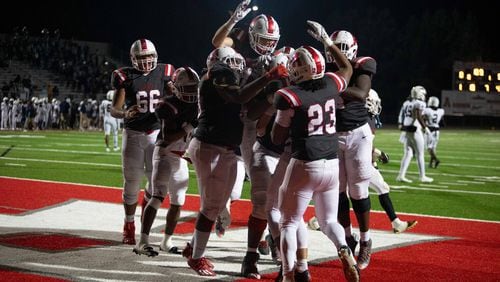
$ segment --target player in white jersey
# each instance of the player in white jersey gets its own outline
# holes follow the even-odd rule
[[[430,168],[435,168],[439,165],[440,161],[437,157],[436,152],[437,146],[439,139],[440,132],[439,130],[441,121],[444,115],[444,111],[442,108],[438,108],[439,106],[439,99],[434,96],[429,97],[427,105],[428,106],[423,112],[424,120],[426,124],[429,129],[430,133],[426,135],[427,147],[429,153],[431,157],[429,165]]]
[[[425,175],[424,148],[424,141],[423,132],[427,132],[429,131],[423,119],[422,113],[426,106],[425,102],[426,92],[425,88],[421,86],[414,86],[411,90],[411,96],[412,100],[408,103],[404,103],[403,113],[402,130],[406,132],[404,139],[404,153],[401,161],[400,170],[396,180],[402,182],[410,183],[413,181],[405,177],[406,173],[412,158],[415,154],[419,171],[419,178],[421,182],[428,183],[432,182],[434,180]]]
[[[8,130],[8,122],[9,118],[8,111],[9,108],[8,103],[8,97],[4,97],[1,103],[1,107],[0,110],[1,114],[0,123],[1,121],[0,128],[2,130]]]
[[[110,152],[109,141],[109,137],[112,132],[113,135],[113,151],[119,151],[118,142],[118,131],[119,127],[118,120],[112,116],[111,117],[111,112],[112,102],[114,94],[114,90],[109,90],[106,95],[106,100],[102,101],[99,107],[99,116],[103,118],[103,123],[105,138],[104,137],[107,152]]]
[[[21,114],[21,105],[19,104],[19,100],[13,100],[11,112],[10,112],[11,130],[15,130],[17,129],[18,121],[20,120]]]

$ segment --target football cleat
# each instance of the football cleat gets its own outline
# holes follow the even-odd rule
[[[346,237],[346,241],[348,246],[354,256],[356,248],[359,242],[359,235],[356,233],[352,233],[352,236]]]
[[[115,151],[115,152],[120,150],[120,148],[119,147],[115,147],[114,146],[113,151]]]
[[[401,233],[408,230],[412,228],[416,225],[417,225],[418,221],[414,220],[410,221],[406,221],[404,222],[400,225],[393,228],[393,232],[397,234]]]
[[[148,244],[139,244],[134,247],[133,252],[139,255],[146,255],[149,257],[153,257],[158,256],[159,253],[158,252],[154,250],[152,246]]]
[[[182,252],[182,256],[189,259],[192,257],[193,249],[192,245],[188,242],[187,242],[185,247]]]
[[[220,216],[218,216],[215,223],[215,231],[216,235],[220,238],[224,236],[225,232],[225,228],[223,226],[222,221]]]
[[[433,182],[433,178],[427,177],[428,176],[424,176],[420,178],[420,182],[425,183],[429,183]]]
[[[412,180],[408,179],[405,177],[398,176],[396,179],[396,181],[401,182],[410,183],[414,182]]]
[[[261,276],[258,271],[257,267],[257,263],[260,257],[258,253],[248,252],[247,252],[244,258],[241,269],[241,275],[246,278],[255,279],[261,279]]]
[[[106,150],[106,152],[110,152],[110,148],[107,147]]]
[[[126,222],[124,223],[123,232],[122,236],[123,234],[122,242],[123,244],[134,245],[136,244],[135,237],[135,225],[133,221],[131,222]]]
[[[343,246],[338,250],[338,255],[341,261],[342,262],[344,275],[347,281],[351,282],[355,282],[360,281],[360,272],[353,255],[350,250],[351,249],[347,246]]]
[[[387,164],[389,161],[389,155],[386,153],[382,151],[381,152],[381,153],[379,157],[378,156],[378,160],[382,162],[383,164]]]
[[[366,268],[369,264],[371,256],[372,239],[371,241],[371,239],[367,241],[360,241],[360,249],[358,255],[358,265],[361,270]]]
[[[311,276],[308,270],[303,271],[305,272],[301,272],[295,271],[294,276],[294,281],[297,282],[307,282],[311,281]]]
[[[174,246],[170,241],[171,240],[165,240],[165,236],[160,244],[160,250],[163,251],[173,254],[181,254],[181,251],[177,248],[179,247]]]
[[[270,247],[267,241],[265,240],[263,240],[259,242],[258,247],[258,252],[262,255],[269,255],[270,253]]]
[[[308,222],[308,226],[311,230],[320,231],[320,226],[318,221],[316,217],[312,217]]]
[[[213,264],[207,259],[208,258],[202,257],[198,259],[189,258],[188,261],[188,265],[189,265],[191,269],[195,270],[200,276],[216,276],[216,274],[213,270]]]

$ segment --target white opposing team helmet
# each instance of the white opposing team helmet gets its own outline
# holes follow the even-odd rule
[[[411,92],[411,98],[413,99],[422,100],[420,101],[425,101],[426,95],[427,94],[426,89],[422,86],[419,85],[412,87]]]
[[[302,46],[295,51],[288,65],[289,74],[290,82],[297,84],[304,81],[322,78],[324,76],[325,68],[325,62],[324,58],[320,52],[316,49],[310,46]]]
[[[115,92],[114,90],[109,90],[106,95],[106,99],[110,101],[112,101],[114,96]]]
[[[153,43],[146,39],[140,39],[135,41],[132,45],[130,49],[130,56],[133,67],[139,71],[147,73],[155,69],[157,65],[158,55],[155,47]]]
[[[284,67],[288,68],[288,63],[290,58],[287,54],[283,53],[278,53],[277,55],[273,56],[270,62],[270,68],[273,68],[279,65],[283,65]]]
[[[285,46],[280,48],[274,52],[274,55],[279,55],[277,54],[283,53],[288,56],[290,57],[294,54],[292,53],[296,50],[293,47]]]
[[[437,97],[433,96],[429,97],[427,104],[428,107],[432,107],[437,108],[439,107],[439,99]]]
[[[349,60],[353,60],[357,55],[358,45],[357,40],[350,32],[343,30],[339,30],[341,31],[336,31],[331,34],[330,37],[333,42],[348,59]],[[325,52],[328,64],[335,61],[329,50],[325,46]]]
[[[368,110],[369,113],[373,115],[379,115],[382,109],[381,103],[381,100],[378,94],[375,90],[371,89],[370,90],[368,96],[366,99],[366,103],[365,105]]]
[[[262,14],[255,17],[251,22],[249,28],[249,39],[250,45],[255,52],[261,55],[268,55],[274,52],[280,37],[280,31],[279,26],[277,22],[272,16]]]
[[[175,95],[182,101],[189,103],[196,103],[198,100],[199,89],[198,86],[200,79],[196,71],[189,67],[180,67],[174,72],[172,80],[176,88]]]
[[[207,58],[207,68],[210,70],[215,63],[219,61],[226,63],[230,67],[235,70],[239,72],[243,71],[246,65],[245,60],[242,55],[237,52],[232,48],[227,46],[223,46],[225,47],[220,47],[212,51]]]

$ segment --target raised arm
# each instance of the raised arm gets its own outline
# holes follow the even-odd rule
[[[251,1],[252,0],[243,0],[237,7],[230,17],[227,22],[226,22],[217,30],[212,39],[212,43],[215,48],[224,46],[228,46],[232,47],[233,43],[232,39],[228,36],[230,32],[236,24],[238,22],[244,18],[252,9],[248,7]]]

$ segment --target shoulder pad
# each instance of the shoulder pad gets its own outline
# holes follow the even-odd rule
[[[376,74],[376,60],[371,57],[357,57],[352,61],[353,65],[353,68],[356,69],[362,70],[373,74]]]

